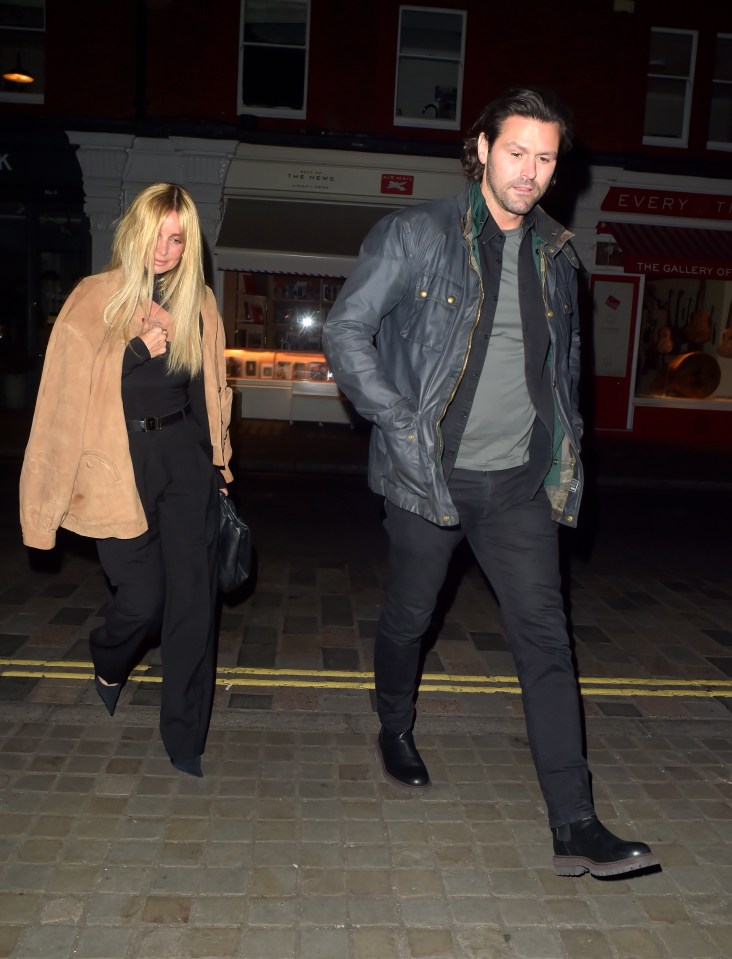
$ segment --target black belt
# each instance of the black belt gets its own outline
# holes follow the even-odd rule
[[[188,404],[182,409],[160,417],[149,417],[144,419],[134,420],[127,419],[126,423],[128,431],[148,431],[159,430],[184,418],[190,411],[190,404]]]

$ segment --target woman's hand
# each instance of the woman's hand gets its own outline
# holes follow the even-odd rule
[[[219,487],[219,491],[222,495],[227,496],[229,495],[227,487],[221,487],[220,489]]]
[[[152,358],[166,354],[168,340],[170,315],[164,310],[153,304],[153,309],[149,317],[144,319],[139,336],[143,341]]]

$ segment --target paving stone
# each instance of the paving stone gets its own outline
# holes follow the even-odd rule
[[[66,926],[54,925],[52,926],[31,926],[26,928],[20,936],[13,955],[19,959],[65,959],[74,954],[74,948],[77,937],[77,928],[73,925]]]
[[[349,954],[349,937],[347,928],[320,928],[314,929],[303,928],[300,934],[300,949],[299,954],[302,959],[342,959]]]
[[[73,954],[75,959],[118,959],[126,954],[135,936],[135,930],[118,926],[111,928],[100,927],[81,929],[79,933],[78,940]]]
[[[276,929],[252,927],[244,931],[242,938],[242,948],[244,956],[255,956],[259,959],[291,959],[295,954],[295,929]]]
[[[395,929],[388,927],[379,927],[375,926],[370,928],[357,928],[353,930],[354,959],[401,959],[401,952],[399,935]]]
[[[238,956],[241,937],[241,930],[231,928],[194,928],[189,930],[188,941],[188,956],[193,959],[234,959]]]

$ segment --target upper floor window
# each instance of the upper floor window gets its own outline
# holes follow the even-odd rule
[[[0,3],[0,101],[12,102],[43,103],[45,79],[45,0],[14,0]]]
[[[452,129],[459,129],[460,124],[465,41],[466,12],[460,11],[405,6],[400,8],[394,118],[394,125]]]
[[[715,63],[712,88],[707,148],[732,150],[732,35],[719,34],[716,39]]]
[[[239,112],[265,116],[305,117],[306,110],[310,0],[242,0],[239,87]]]
[[[643,144],[687,147],[688,140],[697,39],[697,32],[660,28],[652,28],[648,70]]]

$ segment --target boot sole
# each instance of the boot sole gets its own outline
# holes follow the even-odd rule
[[[606,863],[597,863],[585,857],[569,856],[553,856],[553,867],[557,876],[580,876],[587,872],[596,877],[602,878],[617,875],[634,872],[661,865],[660,860],[654,854],[650,853],[638,857]]]
[[[381,751],[377,742],[375,748],[375,752],[380,764],[385,778],[390,782],[405,790],[414,791],[412,790],[423,791],[429,788],[431,784],[430,780],[424,784],[410,784],[397,779],[389,773],[384,762]]]

